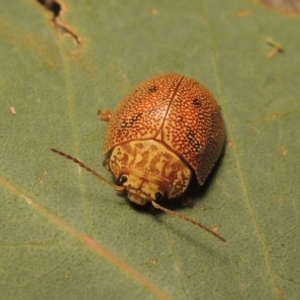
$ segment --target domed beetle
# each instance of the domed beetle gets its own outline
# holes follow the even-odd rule
[[[128,95],[119,105],[114,114],[104,111],[100,113],[100,119],[110,121],[105,139],[103,153],[111,152],[110,158],[104,161],[104,165],[110,170],[116,179],[115,189],[119,192],[126,191],[129,200],[139,205],[144,205],[149,202],[156,208],[195,224],[225,242],[225,239],[205,226],[185,216],[165,208],[157,203],[165,197],[169,199],[182,197],[190,183],[194,171],[199,184],[203,184],[220,155],[224,146],[226,131],[220,108],[211,93],[201,84],[195,80],[178,74],[165,74],[148,79],[143,82]],[[51,148],[51,150],[73,161],[102,180],[112,185],[109,181],[73,157],[58,150]]]

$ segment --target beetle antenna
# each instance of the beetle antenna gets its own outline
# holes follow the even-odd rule
[[[99,178],[101,180],[105,182],[114,187],[114,184],[109,181],[104,177],[81,162],[77,159],[61,151],[57,150],[53,148],[50,148],[51,151],[60,155],[70,160],[71,160],[87,171],[91,173],[95,176]]]
[[[188,217],[181,214],[175,212],[164,207],[160,205],[154,201],[152,201],[152,205],[157,209],[159,209],[167,213],[182,219],[195,225],[205,230],[219,239],[224,242],[226,242],[226,240],[215,232],[210,229],[204,225],[200,223],[199,223],[192,219]]]

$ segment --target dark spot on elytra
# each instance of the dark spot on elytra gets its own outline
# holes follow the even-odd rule
[[[133,116],[131,120],[133,123],[137,121],[142,117],[142,113],[138,113],[134,116]]]
[[[197,107],[201,107],[201,101],[199,99],[195,98],[194,100],[193,98],[193,104]]]
[[[126,119],[122,120],[121,124],[121,128],[128,128],[133,126],[135,122],[137,122],[140,118],[141,120],[141,118],[143,114],[142,113],[138,113],[136,114],[130,119]]]
[[[156,109],[157,108],[153,108],[148,111],[148,115],[151,115],[155,113]]]
[[[148,88],[149,92],[154,93],[158,90],[158,87],[156,86],[152,86]]]
[[[194,141],[195,135],[195,134],[191,128],[188,128],[187,133],[186,135],[189,142],[190,143],[192,143]]]
[[[201,151],[202,147],[202,145],[196,141],[196,139],[194,131],[190,128],[189,127],[186,135],[190,145],[189,149],[191,149],[194,151],[192,152],[199,153]]]

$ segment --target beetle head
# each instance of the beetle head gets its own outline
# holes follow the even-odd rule
[[[150,180],[142,177],[135,174],[130,173],[128,174],[124,174],[120,176],[117,180],[115,188],[118,192],[123,192],[125,189],[127,192],[127,196],[130,201],[135,203],[139,205],[145,205],[147,202],[156,201],[163,199],[167,188],[164,188],[163,184],[154,180]]]

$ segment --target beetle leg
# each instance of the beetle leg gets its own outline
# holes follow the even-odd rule
[[[125,189],[125,187],[123,186],[114,185],[115,190],[119,193],[122,193]]]
[[[107,121],[109,121],[112,116],[112,113],[108,110],[102,110],[104,111],[98,110],[98,114],[97,112],[99,118],[102,120]]]
[[[110,160],[109,159],[105,159],[103,162],[103,166],[107,168],[106,169],[110,171],[109,162]]]

